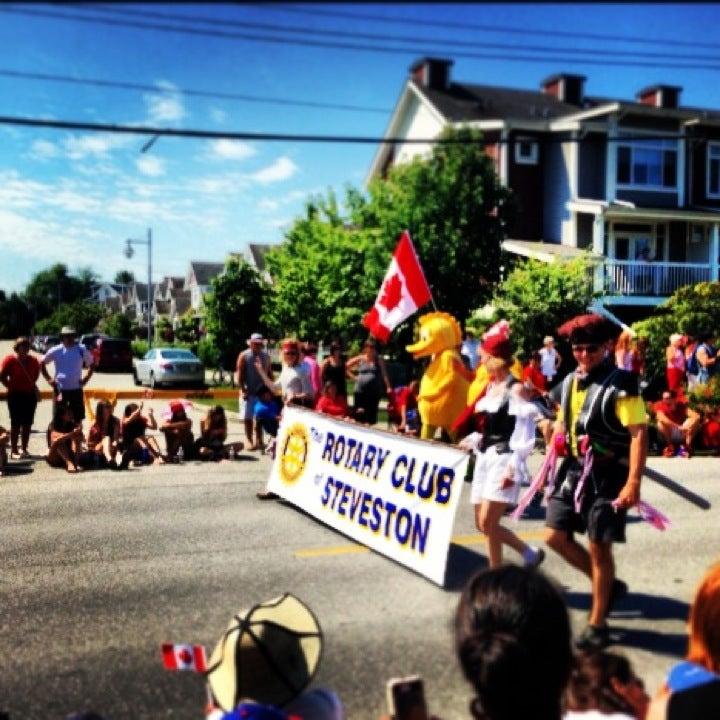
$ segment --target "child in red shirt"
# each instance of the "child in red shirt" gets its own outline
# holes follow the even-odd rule
[[[324,384],[321,396],[317,400],[315,410],[319,412],[337,417],[348,417],[349,411],[346,398],[338,393],[337,387],[333,381],[328,381]]]

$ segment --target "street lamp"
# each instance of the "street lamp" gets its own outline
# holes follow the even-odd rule
[[[151,325],[153,298],[152,275],[152,231],[148,227],[146,240],[138,239],[127,239],[124,254],[129,260],[134,254],[133,244],[147,245],[148,249],[148,272],[147,295],[147,336],[148,348],[152,347],[152,338]]]

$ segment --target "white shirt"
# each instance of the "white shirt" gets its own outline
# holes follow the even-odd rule
[[[55,378],[61,390],[76,390],[82,387],[81,382],[83,365],[92,366],[93,362],[92,356],[85,346],[80,344],[74,344],[68,348],[63,343],[50,349],[42,359],[43,365],[53,361],[55,370]]]
[[[557,372],[556,365],[556,359],[558,356],[557,350],[554,348],[543,347],[539,352],[541,359],[541,373],[547,378],[552,379]]]

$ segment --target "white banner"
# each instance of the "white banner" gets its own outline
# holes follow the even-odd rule
[[[278,435],[275,460],[267,488],[338,531],[443,585],[455,514],[470,456],[456,448],[379,430],[296,407],[285,407]]]

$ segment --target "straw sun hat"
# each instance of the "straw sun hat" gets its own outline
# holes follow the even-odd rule
[[[307,606],[294,596],[288,593],[235,614],[224,634],[217,644],[209,660],[206,678],[217,705],[227,713],[245,699],[251,699],[259,703],[282,707],[300,694],[311,681],[318,667],[322,650],[322,632],[315,616]]]

